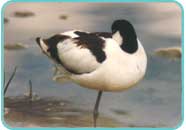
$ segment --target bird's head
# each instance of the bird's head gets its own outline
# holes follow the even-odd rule
[[[135,39],[137,38],[135,30],[133,26],[129,21],[125,20],[117,20],[115,21],[114,21],[111,28],[112,30],[113,39],[115,39],[120,45],[124,42],[130,39]]]
[[[137,51],[138,47],[137,35],[136,34],[135,30],[133,26],[129,21],[125,20],[116,20],[112,25],[112,37],[121,47],[124,51],[129,53],[131,54]]]

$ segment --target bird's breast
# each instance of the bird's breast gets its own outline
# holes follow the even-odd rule
[[[109,91],[121,91],[132,87],[135,85],[144,77],[146,69],[147,60],[145,52],[141,44],[139,43],[140,44],[138,50],[135,54],[128,54],[123,52],[118,45],[114,44],[111,39],[109,44],[109,41],[108,41],[104,51],[105,51],[107,59],[94,71],[90,73],[81,75],[74,75],[72,78],[73,80],[82,86],[98,90]]]

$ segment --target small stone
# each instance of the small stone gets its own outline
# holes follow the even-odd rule
[[[60,106],[64,106],[66,104],[64,102],[60,102],[59,104]]]
[[[6,108],[5,106],[4,113],[6,115],[10,112],[10,108]]]
[[[51,111],[51,109],[49,108],[47,108],[46,111]]]
[[[59,18],[63,20],[65,20],[69,17],[66,15],[61,15]]]

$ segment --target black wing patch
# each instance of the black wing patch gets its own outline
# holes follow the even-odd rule
[[[67,39],[70,38],[69,36],[56,34],[56,35],[53,36],[47,39],[45,39],[43,40],[46,45],[48,46],[48,50],[47,50],[51,55],[52,58],[59,63],[62,64],[60,59],[58,55],[57,46],[58,43]]]
[[[68,72],[75,74],[81,74],[79,73],[78,73],[64,65],[60,59],[58,55],[57,46],[58,43],[61,42],[62,42],[67,39],[71,37],[64,35],[57,34],[47,39],[42,40],[46,43],[47,47],[48,45],[48,49],[47,51],[51,54],[51,58],[53,58],[57,63],[62,65]]]
[[[75,74],[81,74],[79,73],[78,73],[68,67],[63,64],[58,55],[57,46],[58,43],[70,38],[69,36],[57,34],[58,35],[55,35],[47,39],[45,39],[43,40],[48,47],[48,50],[47,51],[51,54],[51,58],[53,58],[57,63],[62,65],[68,72]]]
[[[74,70],[71,68],[67,66],[62,62],[64,61],[61,61],[58,54],[57,45],[59,42],[62,42],[67,39],[71,38],[70,36],[57,34],[47,39],[43,39],[43,42],[48,46],[48,50],[47,50],[50,54],[52,59],[62,66],[69,72],[73,74],[83,74],[81,73],[80,73],[75,70]]]
[[[112,33],[106,32],[95,32],[90,34],[94,34],[101,37],[108,38],[112,38]]]
[[[73,32],[79,36],[79,37],[73,39],[78,40],[75,43],[79,46],[83,48],[88,48],[91,52],[96,58],[96,60],[100,63],[101,63],[106,59],[106,55],[104,51],[103,50],[105,46],[105,41],[98,36],[92,33],[89,33],[77,31],[75,32]]]

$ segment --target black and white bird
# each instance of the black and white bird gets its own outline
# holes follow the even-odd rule
[[[103,91],[121,91],[125,90],[134,86],[144,77],[146,70],[147,63],[147,59],[145,51],[142,45],[138,39],[135,30],[133,26],[129,21],[125,20],[117,20],[111,25],[112,32],[93,32],[93,33],[76,30],[69,31],[57,34],[47,39],[36,38],[36,40],[44,54],[54,61],[62,75],[58,77],[58,81],[63,81],[63,79],[72,81],[84,87],[97,90],[98,94],[96,102],[94,109],[93,117],[94,121],[94,127],[96,127],[96,122],[98,115],[98,110],[99,104],[101,97]]]

